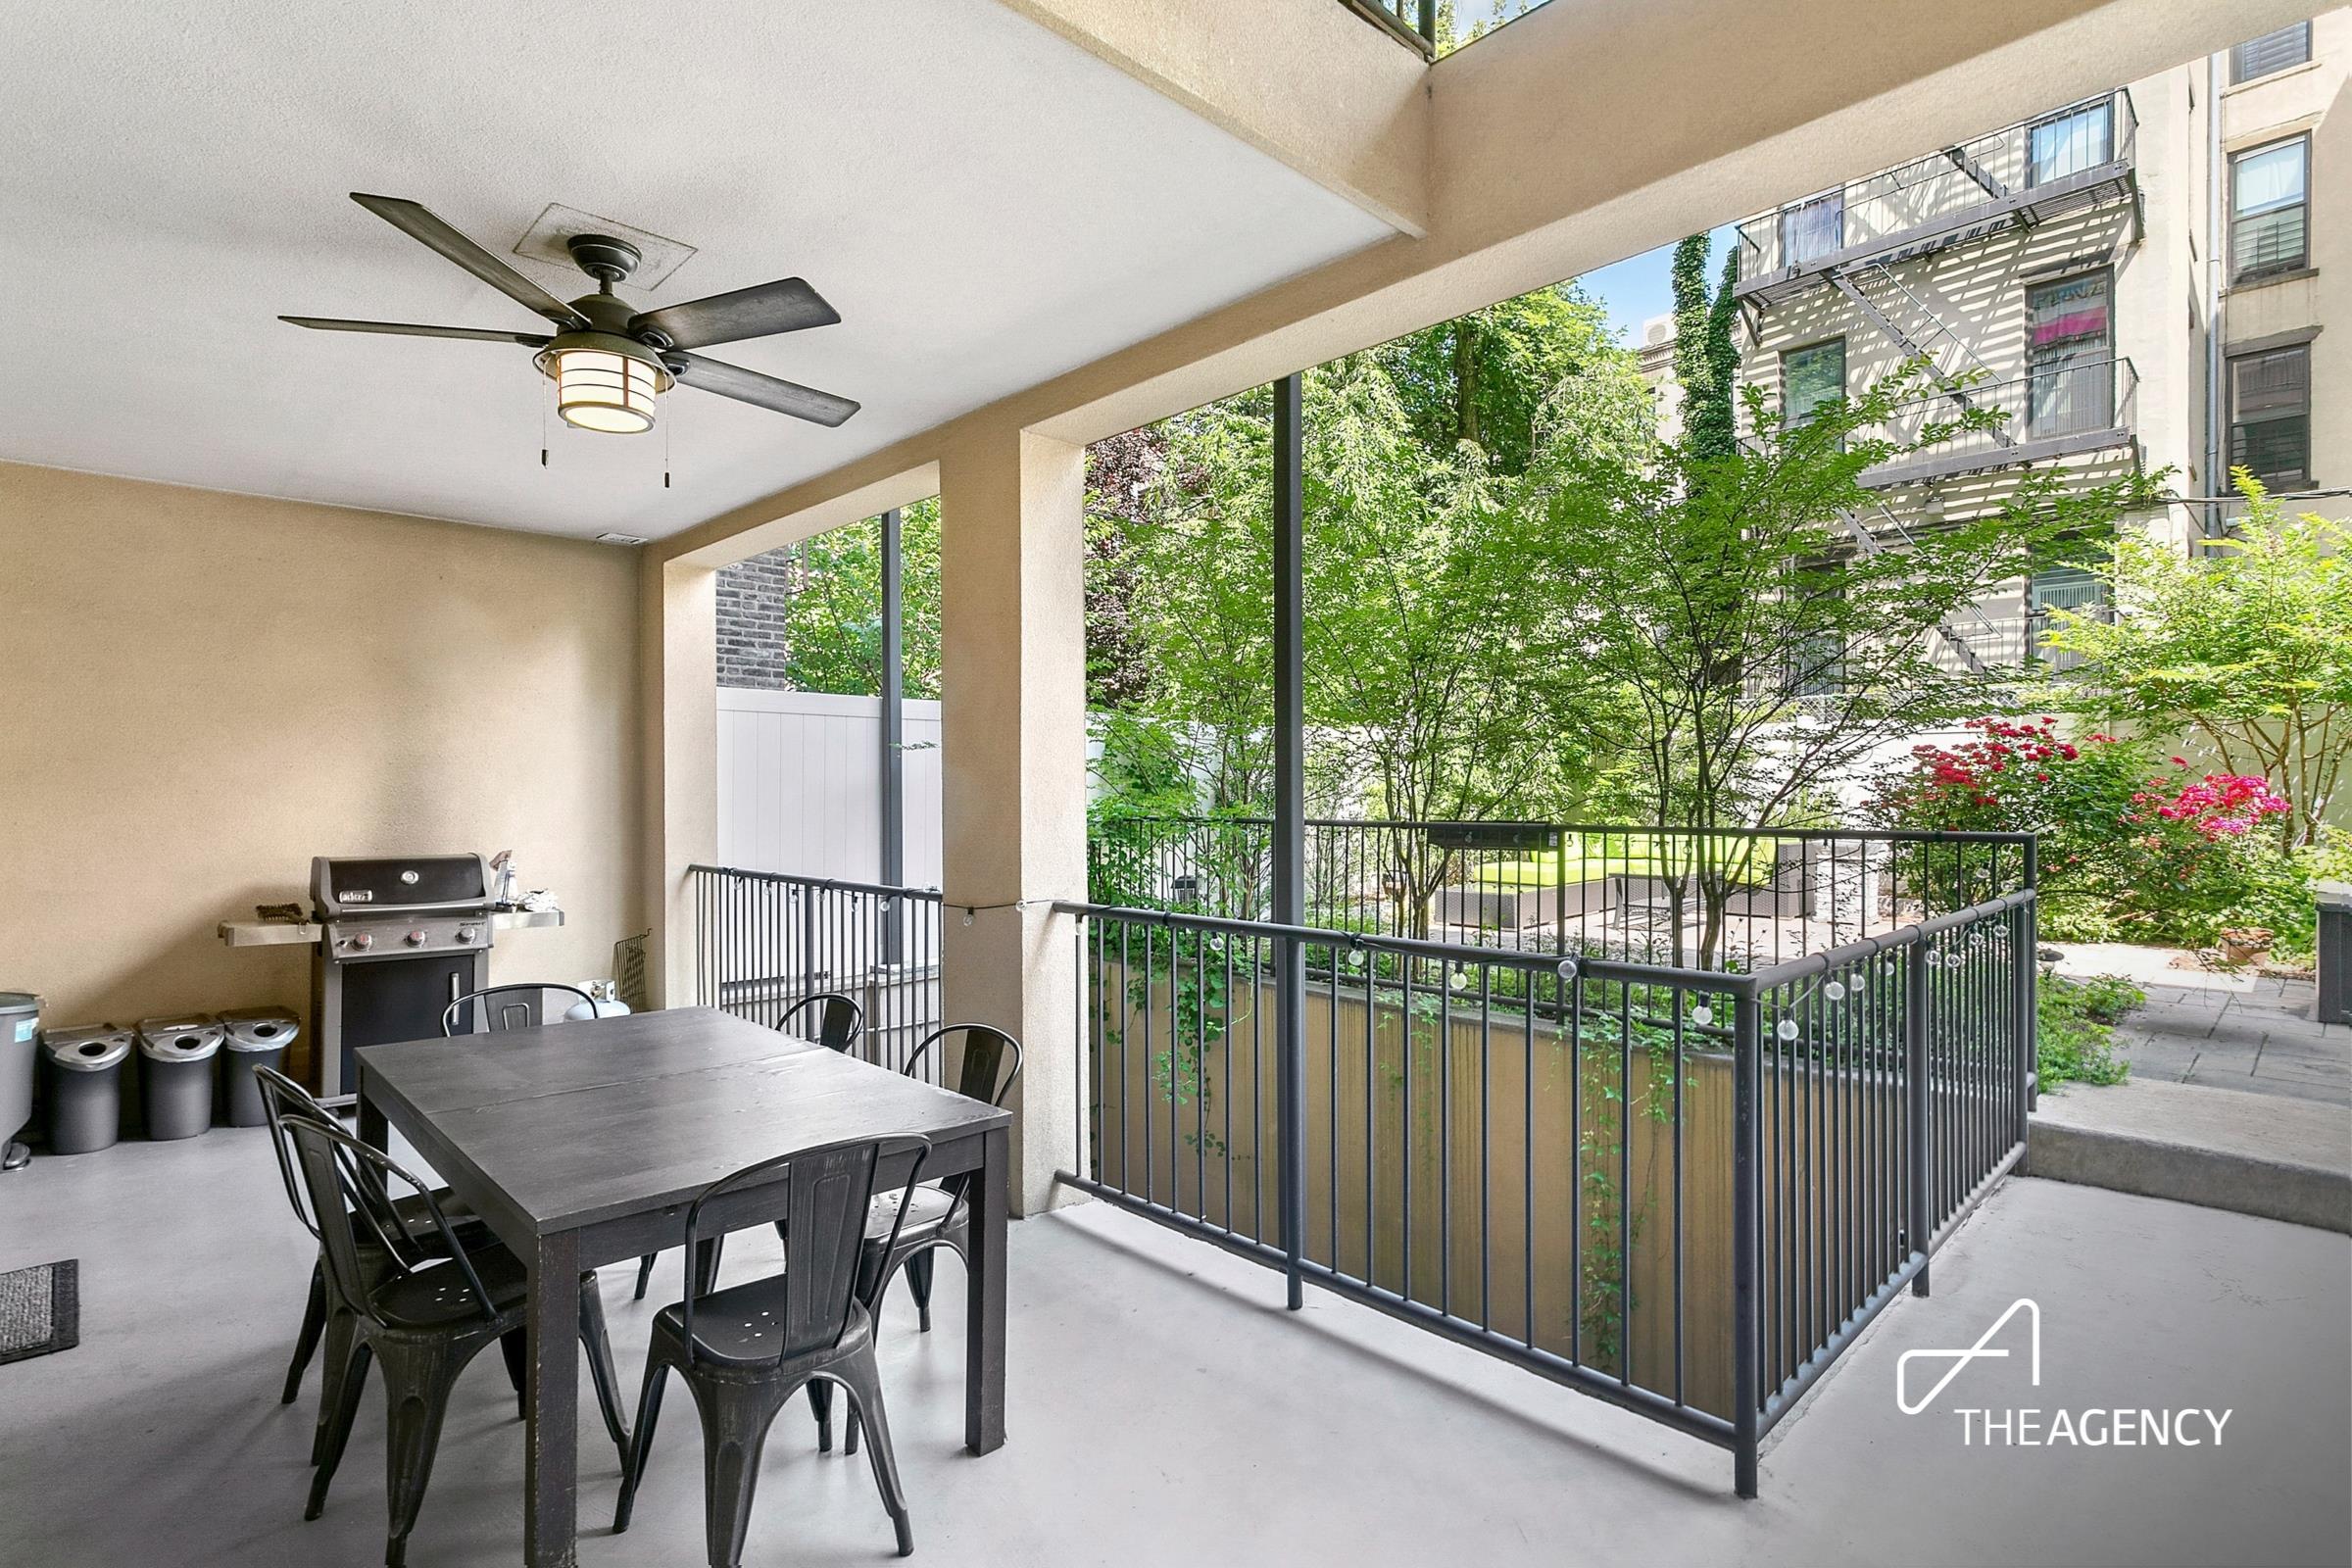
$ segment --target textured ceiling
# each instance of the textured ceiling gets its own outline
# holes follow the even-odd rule
[[[1389,235],[1361,211],[990,0],[740,0],[670,7],[399,1],[331,6],[67,2],[13,6],[0,73],[0,213],[18,345],[0,381],[0,459],[566,534],[668,534]],[[626,438],[573,433],[548,418],[546,386],[519,346],[308,332],[274,320],[287,312],[536,331],[543,322],[345,199],[355,188],[416,199],[563,298],[593,287],[583,275],[510,254],[551,201],[586,210],[697,248],[645,304],[688,299],[797,272],[842,312],[842,325],[712,350],[710,355],[859,399],[864,412],[832,432],[682,387],[664,398],[665,434]]]

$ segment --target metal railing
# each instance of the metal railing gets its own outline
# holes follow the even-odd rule
[[[1738,1493],[1755,1494],[1757,1445],[1906,1282],[1924,1294],[1932,1250],[2022,1152],[2033,1060],[2034,894],[2030,886],[1752,973],[1732,973],[1088,904],[1059,906],[1078,920],[1078,1167],[1060,1177],[1094,1196],[1285,1273],[1292,1293],[1310,1283],[1734,1451]],[[1290,1040],[1276,1022],[1280,966],[1300,964],[1303,1024]]]
[[[1427,55],[1435,55],[1438,35],[1438,0],[1340,0],[1343,5],[1372,21]]]
[[[1863,485],[1878,488],[1930,476],[1941,476],[2125,443],[2136,424],[2136,371],[2131,360],[2119,357],[2049,366],[2007,381],[1967,383],[1904,402],[1892,411],[1883,433],[1910,450],[1860,476]],[[1998,416],[1997,425],[1936,432],[1961,418],[1960,405]]]
[[[689,869],[696,911],[696,1001],[770,1027],[791,1007],[812,994],[841,991],[858,1002],[866,1022],[861,1054],[878,1064],[900,1069],[924,1033],[941,1022],[939,974],[941,895],[936,892],[697,864]]]
[[[1975,220],[2007,224],[2022,211],[2099,200],[2107,183],[2135,160],[2136,116],[2129,89],[2117,89],[1853,180],[1745,220],[1738,225],[1740,281],[1747,284],[1842,257],[1850,264],[1899,250],[1910,237],[1964,235]]]
[[[1305,830],[1305,916],[1317,928],[1496,949],[1695,967],[1753,970],[1896,928],[1912,918],[1980,903],[2026,887],[2031,835],[1795,829],[1686,829],[1544,822],[1432,822],[1312,819]],[[1264,817],[1137,816],[1098,819],[1089,835],[1089,899],[1097,905],[1149,907],[1249,921],[1268,913],[1272,877],[1272,822]]]

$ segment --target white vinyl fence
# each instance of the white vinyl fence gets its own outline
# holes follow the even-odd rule
[[[717,695],[718,862],[733,867],[870,883],[879,881],[880,700],[873,698],[721,687]],[[903,886],[937,888],[941,882],[940,703],[908,700],[904,704],[905,858]]]

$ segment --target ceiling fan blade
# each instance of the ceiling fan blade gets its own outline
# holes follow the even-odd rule
[[[854,401],[744,368],[682,352],[666,352],[662,356],[679,381],[685,384],[830,427],[838,426],[861,408]]]
[[[550,336],[507,331],[353,319],[280,316],[279,320],[314,329],[517,343],[528,347],[545,347],[551,340]]]
[[[661,333],[675,348],[688,349],[837,323],[840,315],[803,278],[791,277],[641,313],[629,322],[632,334],[648,329]]]
[[[580,314],[486,251],[419,204],[404,199],[351,192],[353,200],[532,311],[568,329],[578,329],[589,324]]]

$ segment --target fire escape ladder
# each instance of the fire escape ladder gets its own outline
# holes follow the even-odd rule
[[[1830,271],[1830,281],[1853,303],[1885,336],[1898,345],[1908,358],[1927,361],[1939,393],[1967,412],[1975,412],[1976,406],[1962,387],[1936,365],[1931,346],[1938,340],[1950,342],[1976,368],[1989,375],[1991,368],[1961,336],[1883,263],[1874,263],[1855,270],[1866,272],[1886,282],[1909,301],[1914,310],[1933,324],[1927,343],[1914,338],[1886,314],[1844,270]],[[1999,446],[2012,447],[2016,442],[2003,425],[1996,424],[1990,432]]]
[[[2003,183],[1990,173],[1967,148],[1955,145],[1944,148],[1943,156],[1983,190],[1991,201],[2000,202],[2008,200],[2011,193]],[[2028,209],[2020,209],[2017,216],[2022,225],[2031,226],[2039,220]]]
[[[1867,559],[1880,555],[1885,547],[1880,538],[1882,532],[1893,535],[1908,547],[1916,542],[1896,514],[1880,500],[1871,502],[1882,527],[1875,528],[1855,510],[1840,510],[1839,516],[1849,530],[1860,554]],[[1972,643],[1955,629],[1949,617],[1938,622],[1936,630],[1972,674],[1983,676],[1990,672]],[[1966,609],[1988,637],[1998,634],[1979,605],[1972,602]]]

